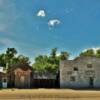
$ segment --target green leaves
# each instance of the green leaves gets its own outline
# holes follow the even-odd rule
[[[38,73],[49,72],[54,74],[57,73],[57,72],[59,68],[59,63],[61,59],[64,60],[66,60],[69,56],[70,55],[66,52],[61,52],[61,55],[57,56],[57,48],[53,48],[51,51],[51,55],[50,56],[44,55],[40,55],[35,58],[35,63],[32,65],[34,70],[40,72]]]
[[[63,60],[67,60],[69,56],[69,53],[67,52],[61,52],[60,59]]]
[[[14,48],[7,48],[6,53],[6,57],[7,55],[8,59],[12,58],[17,54],[17,50]]]
[[[85,56],[96,57],[100,58],[100,49],[95,50],[95,51],[92,49],[88,49],[85,51],[80,53],[80,56]]]
[[[96,57],[100,58],[100,50],[99,48],[96,52]]]
[[[95,56],[95,53],[93,49],[87,49],[87,50],[81,53],[80,56]]]
[[[2,66],[6,67],[5,54],[3,53],[1,54],[0,55],[0,66]]]
[[[29,63],[29,58],[24,56],[25,55],[20,55],[16,56],[17,52],[18,51],[14,48],[7,48],[6,52],[1,54],[0,55],[0,65],[4,67],[6,67],[7,70],[9,66],[13,64],[20,64],[25,63]]]

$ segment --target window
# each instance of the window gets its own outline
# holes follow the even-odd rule
[[[74,71],[78,71],[78,68],[76,67],[74,67]]]
[[[88,69],[89,68],[92,68],[92,64],[87,64]]]
[[[70,81],[75,82],[76,80],[75,76],[71,76],[70,79]]]

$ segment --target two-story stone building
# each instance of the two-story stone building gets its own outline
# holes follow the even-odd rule
[[[92,57],[77,57],[76,59],[72,60],[61,61],[60,64],[60,87],[63,88],[90,88],[88,87],[93,88],[91,87],[97,88],[99,87],[100,89],[100,58]]]

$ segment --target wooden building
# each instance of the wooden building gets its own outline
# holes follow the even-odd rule
[[[10,66],[10,68],[9,68],[7,73],[8,75],[8,87],[19,88],[30,88],[32,84],[33,77],[32,73],[33,75],[33,72],[32,67],[27,64],[18,64]]]
[[[57,88],[59,87],[58,83],[59,85],[59,81],[57,80],[59,80],[57,76],[57,74],[55,74],[48,72],[40,73],[33,70],[32,67],[27,64],[17,64],[10,66],[8,70],[4,73],[5,72],[0,72],[0,87],[3,88],[21,88],[19,89],[24,88]]]

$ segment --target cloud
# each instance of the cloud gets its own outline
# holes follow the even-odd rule
[[[4,2],[4,0],[0,0],[0,6],[2,6]]]
[[[8,34],[8,30],[12,28],[13,23],[15,22],[17,14],[16,16],[16,9],[15,2],[10,0],[0,0],[0,32],[7,32]]]
[[[7,25],[5,24],[0,24],[0,32],[5,32],[5,31],[7,27]]]
[[[56,19],[51,19],[50,21],[49,19],[48,25],[52,27],[53,27],[60,24],[62,22],[60,20]]]
[[[0,46],[8,46],[13,44],[13,41],[7,38],[1,38],[0,41]]]
[[[43,10],[39,10],[39,12],[37,14],[38,17],[45,17],[46,16],[46,12]]]

